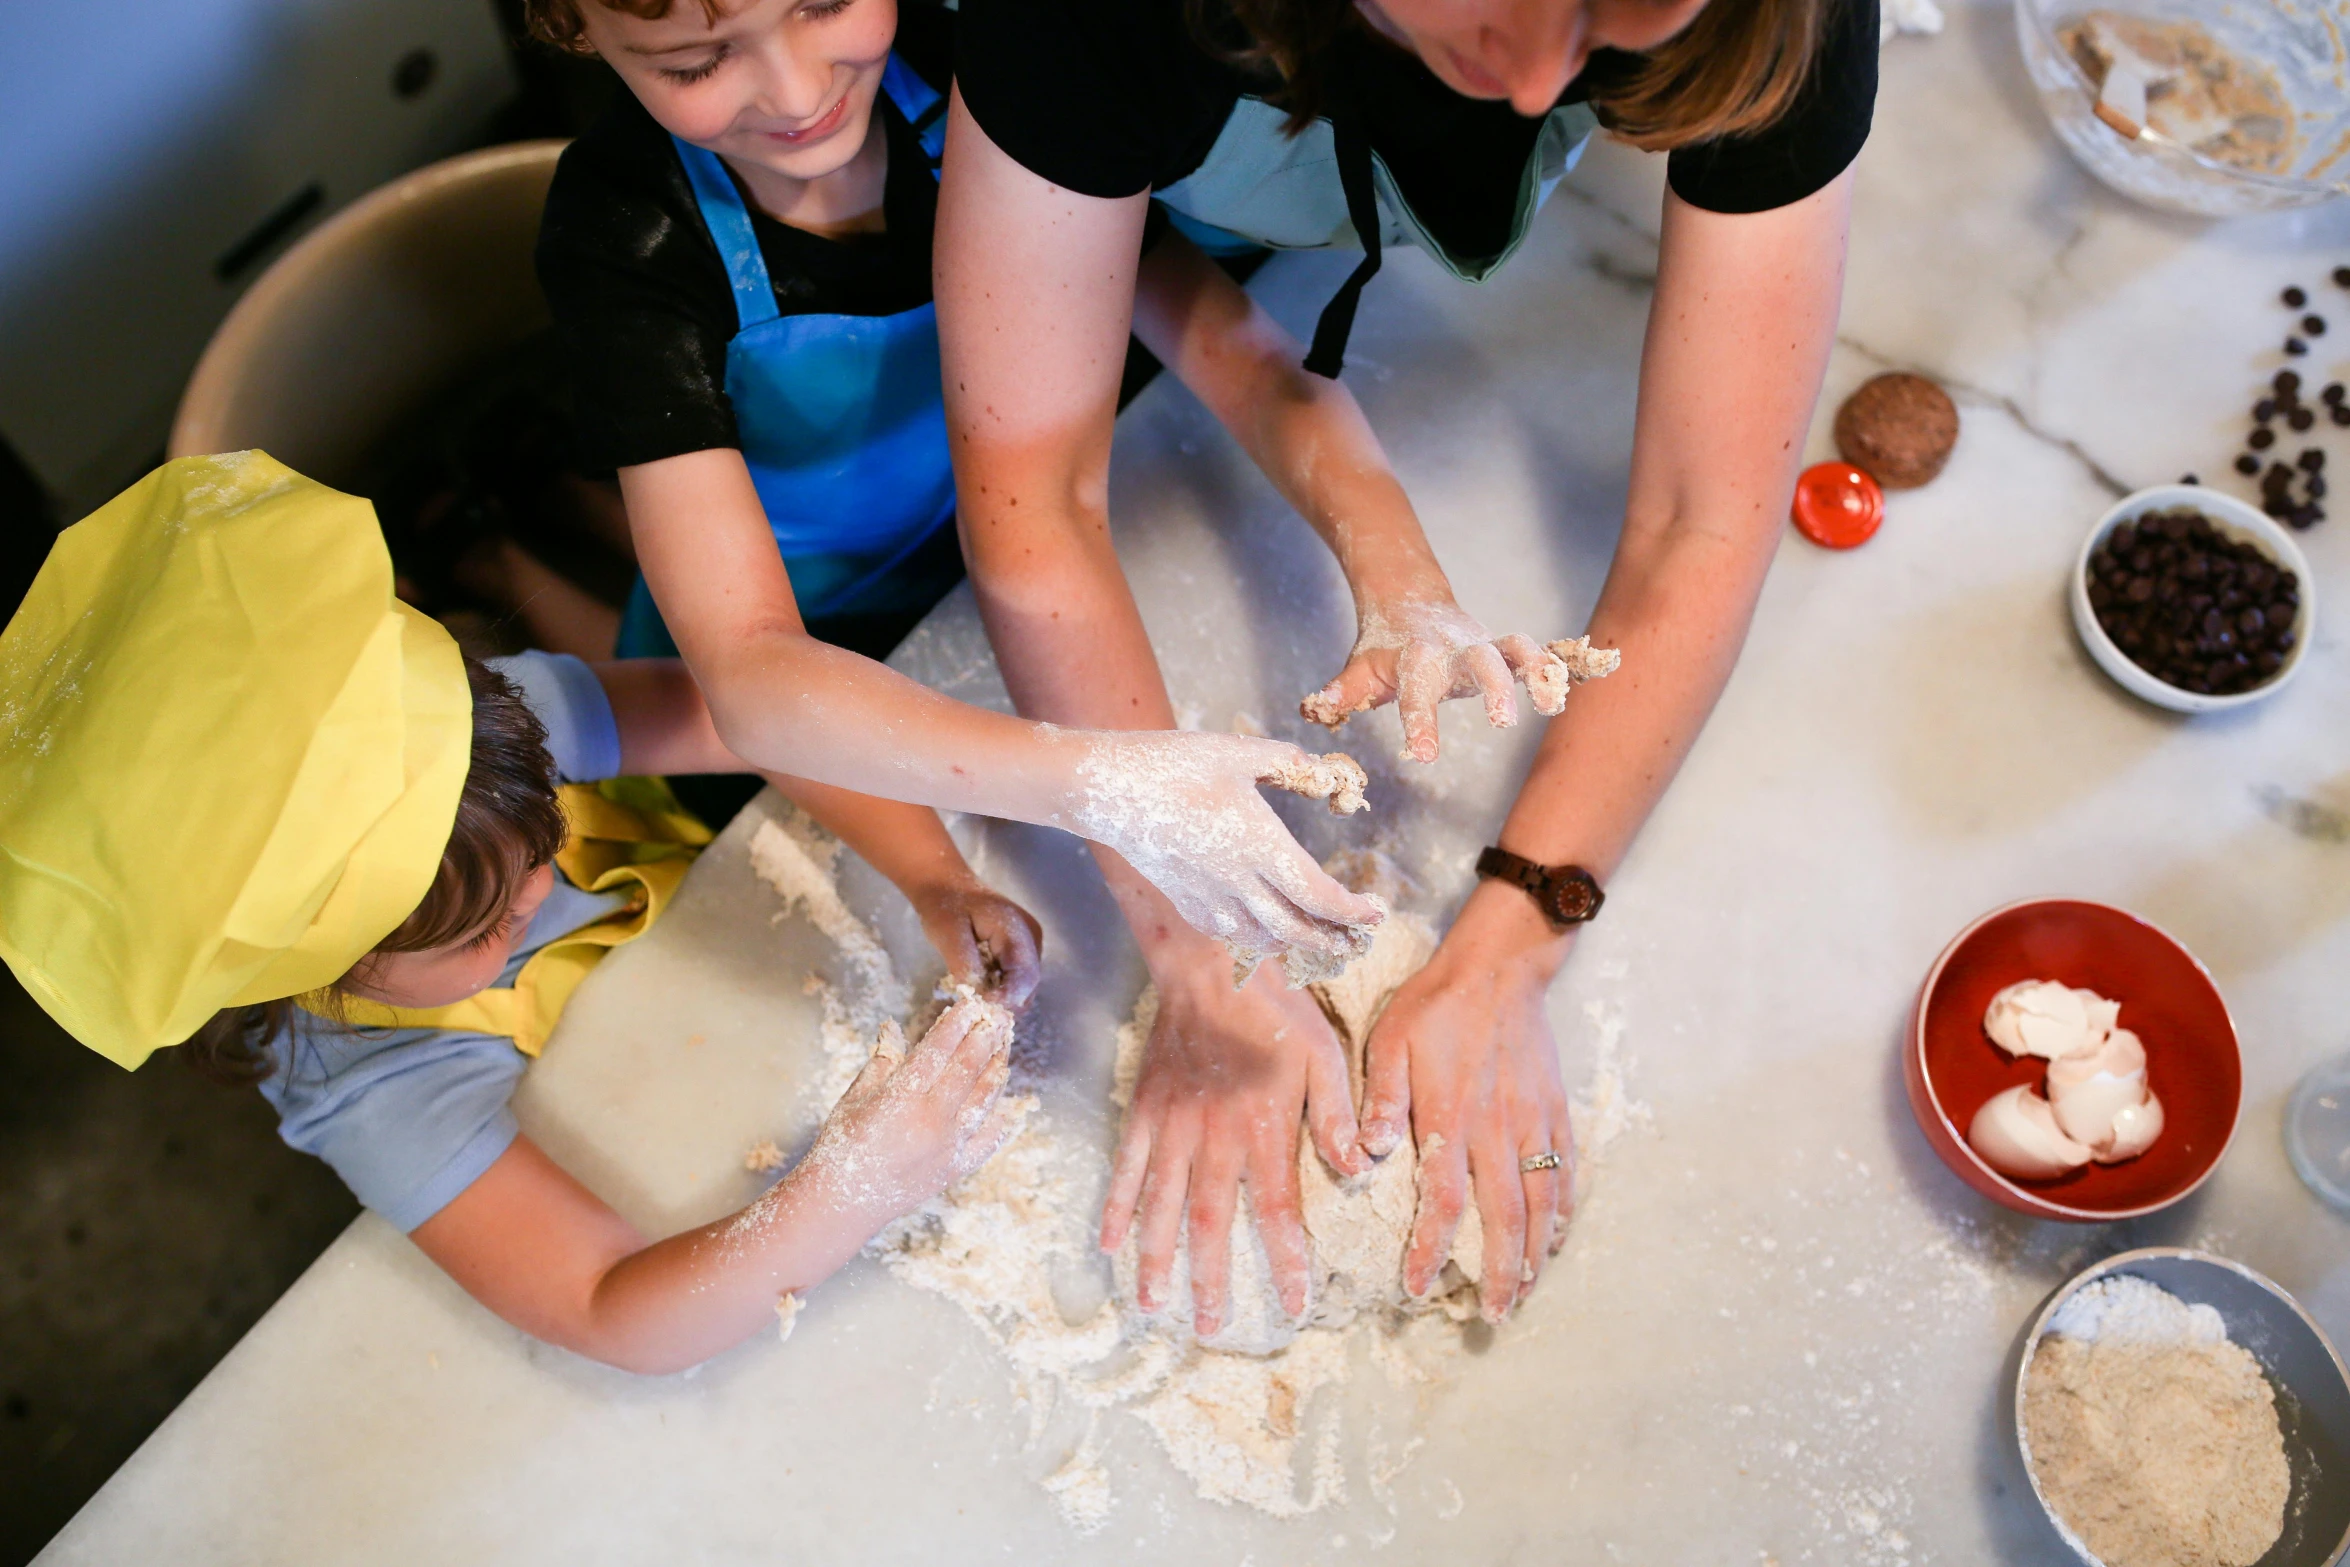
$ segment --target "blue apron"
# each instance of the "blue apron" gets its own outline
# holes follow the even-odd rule
[[[946,435],[934,304],[891,315],[782,314],[742,196],[717,155],[680,141],[677,150],[731,283],[740,328],[728,345],[725,383],[744,457],[807,622],[921,613],[961,575],[952,527],[955,493]],[[944,141],[944,99],[893,53],[881,88],[915,131],[935,179]],[[623,616],[618,656],[674,656],[676,649],[640,576]]]

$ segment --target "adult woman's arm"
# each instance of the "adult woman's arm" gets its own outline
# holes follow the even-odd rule
[[[1658,278],[1645,342],[1627,511],[1621,541],[1590,626],[1594,641],[1624,652],[1617,675],[1582,689],[1550,726],[1498,843],[1538,863],[1578,863],[1605,880],[1681,764],[1731,673],[1785,521],[1802,446],[1831,348],[1841,291],[1851,176],[1849,172],[1813,196],[1771,212],[1724,216],[1666,197]],[[1572,1166],[1520,1175],[1519,1159],[1547,1148],[1569,1154],[1571,1132],[1543,998],[1569,947],[1517,888],[1480,881],[1432,962],[1395,997],[1371,1039],[1363,1137],[1374,1154],[1394,1148],[1409,1126],[1421,1149],[1424,1196],[1407,1259],[1407,1286],[1423,1290],[1443,1261],[1472,1186],[1484,1229],[1484,1309],[1497,1317],[1529,1288],[1572,1204]]]
[[[1024,714],[1101,728],[1172,729],[1171,702],[1107,531],[1108,458],[1148,196],[1105,199],[1072,193],[1035,176],[994,145],[956,93],[951,102],[934,252],[947,411],[965,552],[983,617],[1012,698]],[[1221,1324],[1238,1183],[1246,1177],[1280,1298],[1294,1311],[1304,1308],[1308,1258],[1295,1185],[1295,1150],[1301,1107],[1325,1158],[1344,1172],[1362,1168],[1344,1057],[1319,1008],[1266,971],[1235,991],[1225,955],[1184,926],[1161,895],[1114,852],[1096,856],[1161,991],[1160,1017],[1148,1045],[1105,1205],[1103,1245],[1121,1246],[1140,1208],[1138,1294],[1154,1306],[1166,1286],[1178,1233],[1188,1232],[1196,1324],[1210,1334]]]
[[[1538,712],[1556,714],[1570,682],[1564,663],[1522,632],[1496,638],[1459,606],[1406,494],[1359,405],[1343,383],[1306,372],[1302,347],[1235,282],[1179,233],[1168,233],[1142,261],[1136,295],[1133,331],[1218,419],[1333,552],[1350,587],[1359,623],[1356,643],[1340,675],[1300,704],[1305,717],[1335,727],[1352,714],[1396,700],[1409,759],[1432,763],[1438,755],[1437,707],[1452,697],[1482,696],[1489,722],[1504,728],[1518,721],[1513,678],[1524,679]]]

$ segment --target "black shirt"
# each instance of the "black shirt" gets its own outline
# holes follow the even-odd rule
[[[548,196],[535,258],[576,391],[579,461],[593,472],[699,451],[740,445],[725,386],[726,349],[740,327],[731,285],[673,143],[631,94],[625,96],[563,154]],[[883,233],[830,239],[779,223],[743,197],[782,314],[893,315],[929,302],[937,182],[910,126],[884,92],[875,103],[889,142]],[[910,2],[901,6],[895,52],[942,95],[948,87],[953,48],[953,14]]]
[[[1190,0],[964,0],[956,69],[965,103],[993,141],[1025,168],[1065,188],[1101,198],[1172,185],[1200,166],[1240,97],[1267,93],[1269,79],[1212,56],[1190,27]],[[1542,125],[1501,102],[1465,98],[1447,87],[1417,59],[1356,25],[1342,29],[1328,66],[1416,216],[1447,249],[1464,256],[1495,255],[1505,246],[1522,173]],[[1767,211],[1810,195],[1836,178],[1857,154],[1868,133],[1877,82],[1878,0],[1841,0],[1833,5],[1813,74],[1791,112],[1759,135],[1684,148],[1670,154],[1668,181],[1685,202],[1717,212]],[[1578,102],[1638,66],[1637,56],[1598,50],[1559,101]]]

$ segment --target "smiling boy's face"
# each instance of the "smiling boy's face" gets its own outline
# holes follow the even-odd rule
[[[581,13],[587,43],[618,72],[659,125],[676,136],[728,159],[795,180],[817,180],[846,166],[866,142],[874,102],[896,30],[896,0],[733,0],[714,21],[695,0],[674,0],[662,18],[647,20],[590,0],[582,0]]]

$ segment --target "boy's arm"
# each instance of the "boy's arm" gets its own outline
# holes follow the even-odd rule
[[[869,795],[1059,827],[1106,845],[1138,864],[1192,925],[1227,939],[1237,951],[1276,952],[1289,945],[1330,957],[1357,945],[1356,929],[1378,919],[1376,905],[1340,886],[1304,853],[1255,789],[1259,780],[1311,777],[1310,757],[1298,748],[1244,737],[1058,730],[951,700],[879,664],[806,635],[782,560],[739,451],[713,448],[621,470],[620,477],[642,568],[698,681],[720,746],[753,765]],[[671,736],[686,746],[699,721]]]
[[[956,979],[1015,1009],[1026,1004],[1040,978],[1041,930],[1025,910],[989,889],[972,871],[934,810],[774,772],[761,772],[768,782],[866,860],[906,896]],[[700,691],[681,660],[640,658],[592,666],[612,706],[621,745],[622,771],[632,776],[755,771],[720,741]]]
[[[1489,721],[1507,727],[1518,720],[1512,677],[1526,681],[1534,705],[1547,716],[1558,712],[1569,683],[1563,664],[1529,635],[1494,636],[1460,609],[1411,504],[1360,408],[1344,384],[1306,372],[1299,346],[1243,289],[1179,233],[1170,232],[1140,261],[1132,330],[1220,420],[1276,488],[1330,546],[1351,588],[1358,616],[1358,639],[1342,673],[1300,705],[1307,718],[1334,726],[1355,712],[1397,700],[1409,758],[1431,763],[1438,750],[1437,708],[1446,699],[1481,694]]]
[[[889,1221],[918,1206],[985,1161],[1016,1127],[1016,1111],[1000,1097],[1008,1072],[1009,1020],[1002,1012],[971,1002],[950,1009],[911,1052],[875,1055],[792,1173],[739,1213],[649,1245],[628,1223],[523,1136],[465,1190],[411,1233],[418,1247],[484,1306],[536,1338],[631,1371],[659,1375],[695,1365],[773,1322],[781,1297],[822,1283]]]

